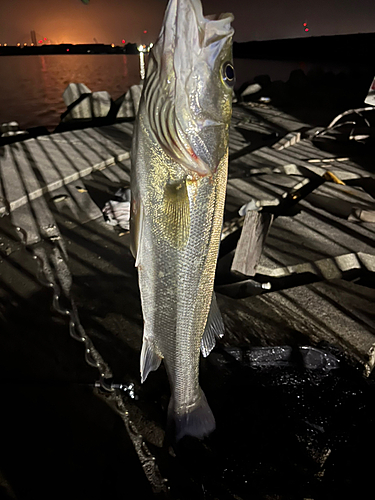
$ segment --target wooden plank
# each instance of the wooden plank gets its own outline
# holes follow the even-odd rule
[[[256,273],[256,269],[260,259],[265,241],[273,220],[273,215],[268,212],[251,210],[246,213],[244,223],[239,241],[238,242],[231,268],[232,271],[239,272],[247,276],[254,276]]]

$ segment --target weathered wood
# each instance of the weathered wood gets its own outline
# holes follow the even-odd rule
[[[263,211],[255,211],[253,210],[246,213],[244,223],[239,241],[235,253],[231,269],[233,271],[239,272],[248,276],[254,276],[256,273],[256,268],[259,262],[267,235],[273,220],[273,215]]]

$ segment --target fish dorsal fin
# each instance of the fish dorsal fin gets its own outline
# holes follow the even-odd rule
[[[139,263],[141,243],[142,237],[144,216],[142,203],[138,200],[134,199],[132,200],[131,223],[131,251],[136,261],[134,266],[138,267]]]
[[[141,353],[140,362],[141,382],[143,383],[146,379],[149,373],[153,371],[157,370],[160,365],[162,359],[156,351],[154,347],[144,335],[143,340],[142,349]]]
[[[215,293],[213,292],[211,305],[207,320],[206,326],[201,342],[201,351],[203,356],[207,357],[215,346],[216,338],[221,338],[224,334],[224,325],[222,317],[219,309],[217,303]]]
[[[164,233],[171,245],[175,248],[180,249],[184,247],[188,241],[190,230],[190,210],[188,193],[186,179],[180,181],[166,184],[164,194],[163,212],[164,228]]]

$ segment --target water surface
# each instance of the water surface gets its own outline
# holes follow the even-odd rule
[[[69,83],[84,83],[93,91],[107,90],[114,100],[127,91],[130,86],[140,82],[139,63],[139,57],[135,55],[47,55],[43,56],[5,56],[0,58],[0,123],[16,120],[23,129],[36,126],[45,126],[52,130],[57,126],[60,120],[60,116],[66,109],[62,96],[63,92]],[[283,61],[244,59],[236,59],[234,64],[236,71],[236,88],[240,87],[244,82],[251,81],[256,75],[268,74],[272,80],[288,80],[291,71],[302,68],[306,73],[318,65],[315,64],[289,60]],[[320,66],[327,71],[339,72],[345,69],[342,64],[325,63]]]
[[[49,55],[45,56],[9,56],[0,58],[0,123],[16,120],[22,128],[42,125],[52,129],[60,122],[60,116],[66,109],[62,96],[65,89],[69,83],[84,83],[93,91],[107,90],[113,99],[117,98],[128,90],[130,86],[139,82],[139,57],[134,55],[67,55]]]

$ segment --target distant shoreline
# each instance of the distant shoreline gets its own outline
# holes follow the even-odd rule
[[[375,33],[360,33],[354,34],[328,36],[279,39],[262,41],[234,42],[233,47],[233,58],[285,60],[321,61],[323,60],[367,63],[369,67],[374,66],[371,57],[375,49]],[[126,45],[115,46],[114,44],[63,44],[22,45],[18,46],[0,45],[0,56],[13,55],[94,55],[129,54],[139,55],[137,44],[128,42]]]
[[[102,44],[53,44],[9,46],[11,45],[0,45],[0,56],[14,56],[37,55],[109,55],[113,54],[136,55],[140,54],[136,44],[129,43],[121,46]]]
[[[352,34],[328,36],[292,38],[262,41],[251,41],[240,43],[234,42],[233,47],[234,58],[268,59],[279,60],[328,61],[357,62],[361,63],[366,62],[369,67],[374,66],[372,55],[375,49],[375,33],[360,33],[356,34]]]

